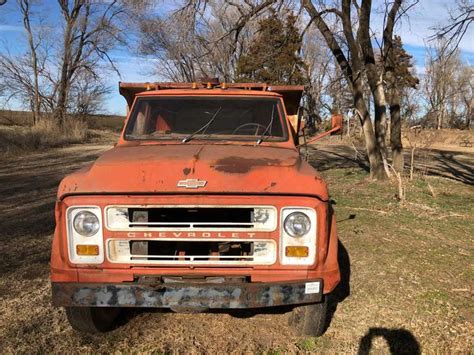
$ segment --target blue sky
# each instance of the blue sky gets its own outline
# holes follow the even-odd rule
[[[425,46],[428,42],[428,38],[434,33],[433,27],[447,23],[449,16],[449,6],[454,6],[455,1],[429,0],[420,0],[420,3],[410,10],[408,18],[402,18],[395,31],[401,36],[407,51],[414,57],[418,74],[423,74],[426,51]],[[159,78],[148,75],[155,62],[149,58],[142,58],[124,49],[112,51],[111,55],[121,74],[121,78],[115,73],[104,73],[105,80],[113,90],[104,106],[108,114],[124,114],[126,110],[125,101],[118,93],[118,80],[134,82],[161,80]],[[6,4],[0,7],[0,52],[8,50],[13,54],[23,52],[26,45],[23,32],[22,19],[16,8],[16,1],[8,0]],[[474,65],[474,26],[471,26],[460,45],[462,57],[469,65]],[[54,19],[59,16],[58,8],[56,2],[52,0],[43,0],[40,13],[54,23]],[[381,33],[383,22],[383,17],[373,13],[373,29],[377,35]],[[374,7],[383,4],[382,0],[374,0]],[[17,104],[12,103],[9,108],[18,109]],[[168,3],[162,6],[169,7]]]

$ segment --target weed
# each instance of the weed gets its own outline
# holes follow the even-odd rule
[[[296,345],[298,348],[299,349],[306,352],[310,352],[315,350],[316,348],[315,338],[314,338],[308,337],[310,338],[304,338],[298,341]]]

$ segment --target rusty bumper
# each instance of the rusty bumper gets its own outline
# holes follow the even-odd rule
[[[134,283],[108,284],[58,283],[52,283],[53,306],[87,306],[110,307],[142,307],[175,308],[184,307],[210,309],[232,309],[255,308],[314,303],[322,301],[323,280],[306,280],[299,282],[271,283],[208,284],[162,284],[158,286]]]

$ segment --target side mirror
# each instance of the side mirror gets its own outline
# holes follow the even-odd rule
[[[322,138],[328,135],[338,134],[342,135],[343,129],[342,130],[343,124],[343,116],[341,115],[333,115],[331,118],[331,129],[314,137],[310,140],[309,141],[305,141],[304,145],[306,145]]]
[[[335,135],[340,134],[342,135],[343,129],[343,116],[339,114],[333,114],[331,118],[331,135]]]

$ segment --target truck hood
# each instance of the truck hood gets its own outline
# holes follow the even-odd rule
[[[165,145],[118,146],[105,153],[93,163],[64,178],[59,187],[57,198],[61,199],[68,195],[87,194],[131,194],[194,193],[217,194],[221,193],[232,194],[271,194],[312,195],[324,200],[328,199],[327,187],[319,174],[301,158],[295,149],[281,148],[264,146],[222,145],[211,144],[207,145],[186,144],[178,145]],[[178,187],[178,182],[189,179],[191,185],[197,179],[206,182],[204,186],[197,188]]]

